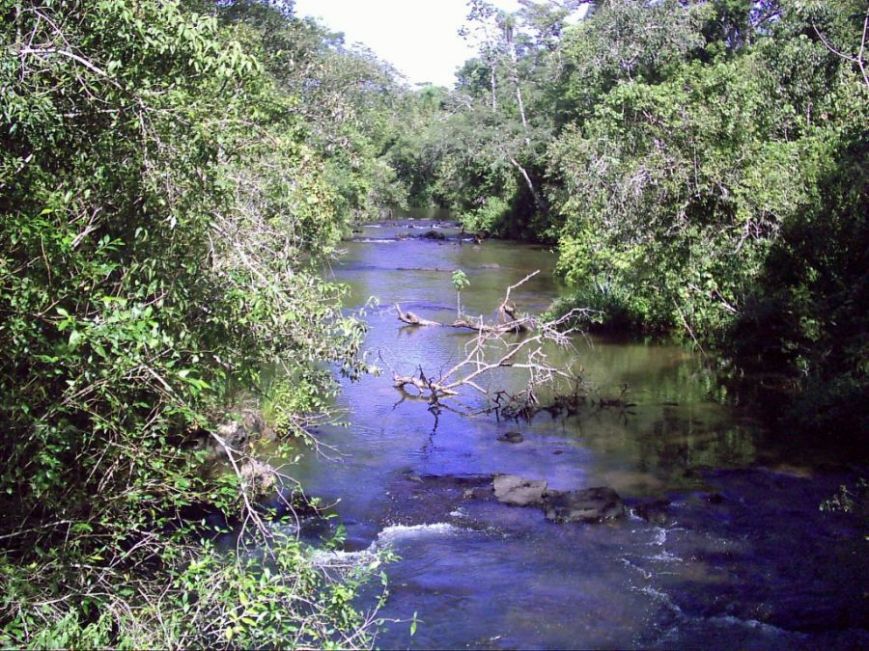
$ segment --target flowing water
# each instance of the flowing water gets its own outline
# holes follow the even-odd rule
[[[574,343],[592,398],[576,415],[552,417],[545,412],[529,422],[500,421],[493,415],[466,416],[443,410],[436,417],[422,401],[404,399],[392,385],[391,372],[434,374],[460,360],[472,334],[449,328],[404,326],[395,316],[394,302],[424,318],[448,322],[455,318],[456,298],[451,272],[462,268],[471,282],[462,295],[463,311],[494,319],[505,288],[537,269],[541,272],[511,294],[520,312],[541,313],[560,292],[553,272],[555,253],[541,247],[492,240],[477,245],[446,222],[407,219],[366,226],[350,241],[333,274],[351,287],[352,302],[361,307],[373,295],[381,303],[366,310],[370,327],[365,346],[385,373],[345,385],[338,405],[346,410],[347,427],[328,427],[318,431],[325,455],[309,454],[289,470],[311,493],[336,502],[334,510],[346,529],[346,554],[389,545],[401,558],[388,567],[390,596],[381,616],[395,620],[377,641],[381,648],[607,648],[619,647],[811,648],[868,646],[866,529],[853,514],[821,513],[818,506],[844,483],[855,483],[866,467],[840,465],[807,453],[785,455],[771,443],[750,411],[729,405],[707,364],[681,346],[578,337]],[[538,509],[512,507],[473,497],[473,489],[498,472],[545,480],[554,489],[612,486],[632,508],[628,517],[609,524],[553,524]],[[635,406],[600,408],[596,400],[621,397]],[[665,501],[647,520],[636,516],[652,499]],[[525,439],[516,445],[498,440],[499,434],[519,430]],[[415,612],[420,622],[413,637],[409,626]],[[419,237],[430,230],[448,238]]]

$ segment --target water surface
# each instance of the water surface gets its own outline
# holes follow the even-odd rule
[[[445,221],[407,220],[367,225],[349,243],[333,274],[351,287],[351,303],[361,307],[374,295],[380,304],[366,310],[370,329],[365,345],[385,373],[345,385],[338,405],[346,410],[346,427],[322,428],[318,437],[333,450],[327,458],[310,454],[290,470],[311,493],[336,502],[335,510],[346,528],[348,553],[388,543],[402,558],[388,568],[391,595],[382,615],[405,621],[389,625],[377,644],[384,648],[594,648],[657,647],[758,648],[867,646],[866,547],[864,523],[850,515],[820,513],[819,503],[866,470],[794,453],[784,458],[781,445],[771,446],[752,411],[727,405],[708,365],[684,347],[577,337],[575,356],[591,389],[591,403],[571,417],[540,415],[530,422],[500,421],[491,415],[463,416],[445,410],[435,417],[420,401],[404,400],[392,385],[391,370],[410,375],[422,367],[430,375],[459,361],[471,334],[447,328],[412,328],[399,323],[391,306],[396,303],[428,319],[450,322],[456,317],[456,294],[450,281],[453,269],[463,269],[472,283],[461,295],[465,312],[494,319],[505,288],[537,269],[541,272],[511,294],[521,312],[542,313],[561,290],[553,276],[555,253],[543,247],[493,241],[476,244]],[[462,483],[499,472],[546,480],[556,490],[610,485],[633,507],[656,498],[670,501],[663,514],[651,523],[634,515],[609,525],[558,525],[547,522],[540,511],[466,498]],[[598,408],[594,399],[622,397],[636,405],[628,409]],[[521,430],[525,440],[518,444],[500,443],[498,436],[509,430]],[[412,637],[409,622],[415,612],[422,621]]]

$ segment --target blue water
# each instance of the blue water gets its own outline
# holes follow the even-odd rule
[[[344,385],[339,402],[347,425],[318,430],[325,455],[310,454],[288,470],[312,493],[332,502],[347,531],[347,553],[354,554],[390,546],[401,558],[387,567],[391,594],[380,615],[390,621],[376,643],[383,648],[854,648],[867,646],[867,565],[865,524],[854,515],[821,513],[817,506],[844,484],[865,475],[865,465],[833,463],[771,444],[752,411],[727,405],[707,364],[681,346],[576,338],[574,352],[556,359],[583,366],[591,403],[572,418],[541,415],[529,423],[503,422],[490,415],[469,416],[445,410],[435,417],[424,402],[406,399],[392,386],[392,371],[409,375],[422,366],[429,376],[460,361],[472,334],[447,328],[411,328],[396,320],[394,302],[430,320],[453,321],[457,298],[449,277],[454,268],[465,270],[472,285],[461,295],[465,313],[494,317],[505,288],[538,268],[541,273],[511,294],[521,312],[541,313],[561,291],[553,275],[554,253],[543,248],[505,242],[464,242],[448,224],[407,220],[368,226],[350,242],[333,275],[351,286],[352,303],[361,306],[373,295],[380,305],[369,309],[366,348],[384,373]],[[650,523],[633,515],[609,525],[557,525],[546,521],[541,511],[467,497],[461,479],[510,473],[547,481],[556,490],[611,485],[631,506],[650,499],[670,500],[664,520]],[[635,406],[627,410],[597,408],[594,399],[619,397],[623,392]],[[525,440],[517,445],[499,442],[498,435],[510,430],[521,430]],[[433,227],[451,235],[447,242],[416,237]],[[478,398],[464,393],[455,403],[459,411],[480,405]],[[522,379],[503,374],[497,381],[521,388]],[[409,633],[414,612],[420,621],[415,636]]]

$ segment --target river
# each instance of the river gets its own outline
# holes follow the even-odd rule
[[[346,425],[317,430],[324,454],[309,454],[288,469],[312,493],[329,501],[346,531],[345,555],[388,545],[401,557],[387,567],[390,594],[381,616],[402,621],[388,624],[376,643],[383,648],[771,648],[868,647],[866,524],[851,514],[821,512],[818,506],[844,483],[854,484],[866,469],[771,442],[751,409],[733,404],[702,359],[682,346],[577,336],[575,356],[589,386],[590,402],[573,416],[538,415],[530,422],[500,421],[492,415],[431,414],[425,403],[404,399],[392,385],[391,370],[411,374],[421,366],[430,374],[459,360],[470,333],[447,328],[405,326],[395,317],[394,302],[424,318],[449,322],[455,318],[456,296],[451,271],[462,268],[471,284],[461,295],[465,312],[494,318],[505,288],[538,268],[540,273],[511,294],[520,312],[543,313],[561,290],[552,272],[556,254],[544,247],[501,241],[472,242],[448,223],[417,218],[367,225],[343,246],[347,252],[333,268],[334,276],[351,287],[350,305],[363,306],[374,295],[380,304],[365,310],[370,329],[364,346],[384,373],[345,383],[337,406],[345,410]],[[466,486],[498,472],[544,480],[559,490],[608,485],[630,506],[628,517],[606,524],[553,524],[540,511],[470,498]],[[594,400],[623,396],[632,408],[600,408]],[[651,500],[664,500],[656,516],[643,519],[635,512]],[[511,429],[522,432],[523,442],[512,444],[497,439]],[[419,237],[431,230],[448,238]],[[421,621],[411,636],[413,614]]]

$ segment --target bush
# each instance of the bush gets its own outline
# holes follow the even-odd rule
[[[504,231],[510,214],[510,206],[503,198],[495,196],[487,198],[481,206],[461,214],[459,219],[466,231],[476,233],[500,234]]]
[[[354,644],[367,644],[364,622],[352,610],[353,583],[326,582],[293,541],[282,539],[256,515],[251,486],[238,471],[211,478],[203,470],[204,451],[194,452],[197,436],[213,430],[240,389],[257,395],[263,368],[277,366],[309,378],[305,394],[328,390],[332,380],[311,370],[330,361],[352,374],[363,368],[357,356],[363,326],[340,313],[340,289],[319,279],[319,264],[332,251],[343,226],[335,195],[325,182],[321,157],[306,143],[304,126],[290,109],[295,104],[266,73],[250,30],[189,11],[184,3],[160,0],[84,0],[59,3],[20,2],[1,11],[0,194],[0,448],[5,462],[0,479],[0,620],[4,646],[178,646],[240,643],[323,645],[353,634]],[[184,522],[204,504],[231,523],[248,517],[261,524],[242,541],[268,547],[268,566],[231,554],[221,556],[197,543],[203,525]],[[250,586],[263,582],[267,566],[276,572],[250,607],[242,602]],[[322,601],[334,592],[346,595],[329,607]],[[298,406],[315,406],[307,396],[299,396]]]

